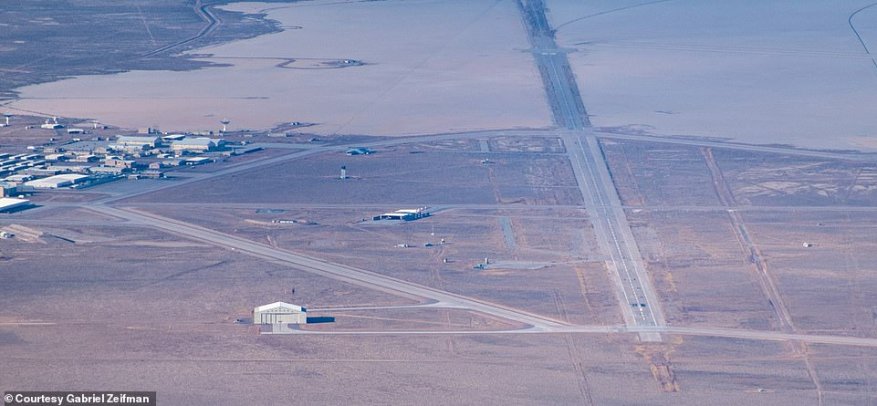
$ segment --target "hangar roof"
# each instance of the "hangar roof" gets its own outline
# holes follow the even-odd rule
[[[299,313],[308,311],[306,309],[300,306],[283,302],[281,301],[256,307],[254,310],[256,312],[283,311],[295,312]]]

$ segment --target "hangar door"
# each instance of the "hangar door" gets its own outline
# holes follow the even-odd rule
[[[294,319],[293,314],[287,313],[261,313],[260,316],[261,320],[261,324],[287,323],[290,323]]]

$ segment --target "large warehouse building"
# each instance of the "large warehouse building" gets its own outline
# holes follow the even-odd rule
[[[111,146],[114,148],[124,150],[137,150],[150,149],[156,147],[159,142],[159,137],[153,136],[131,136],[119,135],[117,138],[116,143]]]
[[[307,310],[300,306],[283,302],[276,302],[261,306],[255,308],[253,314],[253,324],[307,324]]]
[[[23,209],[30,206],[29,200],[16,198],[8,198],[4,197],[0,199],[0,212],[7,212],[19,210]]]
[[[413,209],[401,209],[394,212],[381,214],[381,215],[372,217],[374,221],[383,220],[390,220],[411,221],[431,216],[426,206],[421,208]]]
[[[171,149],[178,154],[185,152],[201,153],[213,150],[223,145],[224,141],[219,139],[212,139],[204,137],[185,137],[187,138],[171,142]]]
[[[23,183],[26,186],[30,186],[36,189],[53,189],[71,186],[85,181],[91,178],[87,175],[75,174],[61,174],[31,181]]]

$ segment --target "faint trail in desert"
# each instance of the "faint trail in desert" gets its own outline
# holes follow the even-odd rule
[[[655,0],[657,1],[652,1],[621,7],[600,12],[591,14],[574,19],[563,23],[555,27],[554,30],[556,32],[561,28],[565,26],[576,22],[595,17],[613,13],[623,11],[640,7],[650,5],[667,2],[673,0]]]
[[[138,14],[153,45],[157,45],[157,42],[153,34],[143,13],[143,11],[139,4],[137,4],[136,7],[138,11]]]
[[[749,253],[750,261],[755,265],[759,282],[765,296],[775,313],[781,330],[787,333],[797,333],[797,329],[793,323],[791,314],[768,268],[760,249],[755,243],[739,212],[732,210],[728,210],[731,226],[745,252]],[[709,170],[715,192],[721,204],[728,207],[735,206],[737,203],[732,190],[709,147],[701,147],[700,149]],[[808,344],[802,341],[794,341],[790,343],[796,356],[800,356],[804,362],[809,377],[814,385],[818,405],[824,405],[824,390],[814,364],[810,358]]]
[[[193,36],[183,40],[158,48],[143,55],[143,57],[150,57],[193,42],[214,32],[216,29],[222,22],[215,14],[213,14],[208,5],[202,5],[201,0],[196,0],[193,8],[200,18],[206,22],[206,25],[197,33]]]
[[[853,18],[859,13],[876,5],[877,3],[872,3],[853,11],[855,12],[851,13],[848,19],[848,23],[851,29],[866,53],[870,56],[873,65],[877,70],[877,61],[871,53],[867,45],[859,32],[853,23]]]

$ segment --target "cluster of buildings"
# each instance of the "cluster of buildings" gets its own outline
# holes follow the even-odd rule
[[[148,134],[135,136],[119,135],[112,140],[78,141],[60,146],[28,147],[29,153],[19,154],[0,153],[0,198],[33,192],[39,189],[78,188],[121,178],[162,178],[166,169],[180,166],[197,165],[214,162],[218,157],[250,152],[259,148],[246,148],[228,149],[222,139],[175,134],[165,135]]]

